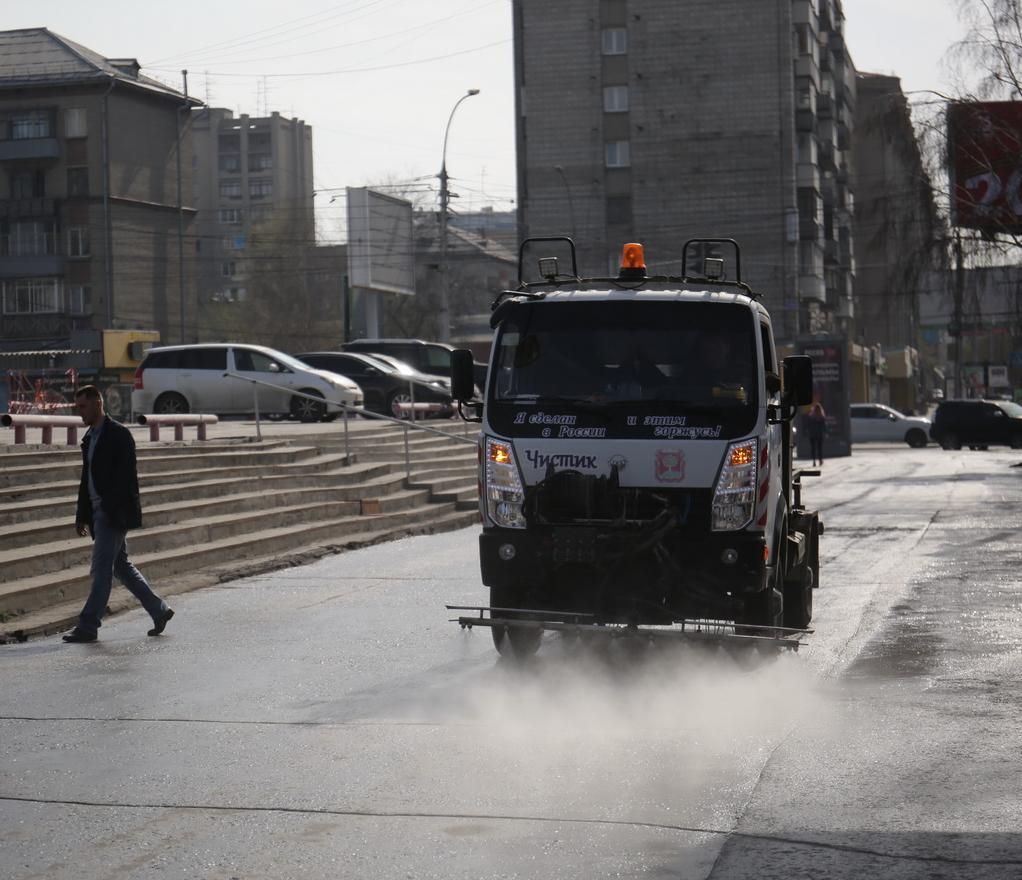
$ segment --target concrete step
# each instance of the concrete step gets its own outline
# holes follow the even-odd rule
[[[265,474],[227,479],[203,479],[183,483],[153,486],[143,483],[141,487],[143,511],[147,521],[151,507],[164,504],[223,497],[244,492],[258,486],[265,490],[284,488],[305,489],[322,488],[348,494],[336,496],[345,498],[360,497],[354,494],[358,485],[373,485],[378,479],[402,488],[404,484],[404,469],[390,463],[380,462],[368,464],[355,464],[325,473],[281,474]],[[0,527],[33,522],[51,518],[59,518],[66,523],[73,522],[78,484],[67,484],[67,491],[59,497],[33,497],[27,500],[0,505]]]
[[[251,555],[242,563],[210,564],[193,568],[161,582],[156,581],[156,563],[151,566],[140,558],[136,560],[148,577],[152,577],[154,589],[165,599],[193,590],[311,562],[323,556],[419,534],[437,533],[472,526],[476,521],[475,515],[460,510],[429,518],[426,522],[405,522],[382,528],[375,528],[333,539],[328,543],[314,543],[293,547],[288,551],[259,556]],[[0,623],[0,644],[19,642],[68,630],[75,625],[84,600],[84,595],[54,602],[43,608],[20,615]],[[108,607],[110,614],[139,608],[138,604],[126,590],[115,585]],[[168,637],[173,637],[174,629],[187,625],[187,619],[179,614],[168,630]]]
[[[345,465],[346,460],[343,454],[329,454],[294,462],[274,462],[222,467],[188,467],[185,461],[178,465],[184,469],[140,475],[140,482],[149,485],[170,485],[204,479],[229,479],[239,477],[259,477],[272,467],[283,473],[304,474],[327,472]],[[79,473],[74,480],[0,489],[0,505],[15,503],[32,498],[49,497],[67,497],[77,493]]]
[[[132,560],[149,580],[158,593],[165,592],[164,584],[177,575],[188,575],[199,569],[214,567],[223,572],[240,574],[250,572],[252,559],[265,559],[268,566],[281,567],[276,563],[294,558],[301,548],[316,548],[320,556],[334,551],[338,544],[364,533],[407,533],[411,529],[429,532],[444,524],[470,525],[476,520],[471,511],[458,511],[450,504],[368,516],[338,516],[314,522],[279,523],[274,527],[252,532],[215,537],[213,529],[207,542],[138,552],[133,538]],[[90,590],[88,559],[56,573],[50,572],[0,584],[0,613],[7,631],[19,629],[13,619],[62,602],[82,601]]]
[[[315,447],[284,446],[266,450],[234,450],[211,453],[200,450],[188,456],[177,454],[138,458],[139,476],[170,472],[178,472],[185,467],[192,469],[219,469],[238,466],[275,466],[309,460],[320,455],[320,451]],[[58,481],[78,480],[82,466],[80,453],[77,460],[4,468],[0,473],[0,490],[19,488]]]
[[[256,441],[236,440],[226,441],[138,443],[137,437],[136,456],[138,460],[173,455],[211,454],[239,450],[260,450],[265,451],[293,445],[286,440],[270,440]],[[69,447],[37,446],[33,447],[0,445],[0,470],[49,463],[81,463],[81,453],[79,446]],[[315,446],[314,442],[297,445]]]
[[[387,475],[386,477],[343,487],[297,488],[252,491],[233,494],[212,493],[210,497],[159,505],[146,505],[144,516],[145,529],[188,523],[206,517],[237,515],[283,508],[344,502],[354,505],[352,512],[365,512],[363,508],[371,507],[371,512],[387,512],[429,503],[431,499],[430,487],[406,489],[401,475]],[[79,541],[73,531],[73,515],[11,526],[5,531],[4,552],[30,546],[37,555],[46,544]],[[129,540],[132,547],[136,543],[133,534]]]

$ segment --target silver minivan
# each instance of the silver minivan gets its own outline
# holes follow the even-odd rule
[[[263,346],[242,344],[198,344],[151,348],[135,372],[132,408],[135,413],[207,413],[220,415],[253,413],[257,395],[260,414],[289,414],[305,422],[329,419],[341,411],[339,404],[362,407],[364,400],[361,388],[348,378],[325,370],[314,369],[283,353]],[[293,392],[301,392],[323,400],[311,400]]]

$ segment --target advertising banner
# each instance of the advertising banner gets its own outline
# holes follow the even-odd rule
[[[947,108],[952,224],[961,227],[1010,232],[1022,232],[1022,102],[952,102]]]
[[[815,337],[802,340],[797,344],[798,353],[811,356],[813,363],[814,401],[820,403],[825,412],[827,429],[824,439],[824,457],[846,456],[851,454],[850,425],[850,388],[848,364],[848,343],[843,337]],[[804,463],[812,460],[804,412],[795,419],[798,432],[797,448],[799,459]]]

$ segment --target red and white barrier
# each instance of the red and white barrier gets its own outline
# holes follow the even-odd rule
[[[7,413],[0,416],[0,423],[5,427],[13,427],[15,432],[15,444],[23,444],[27,443],[26,434],[28,428],[42,428],[42,443],[48,445],[53,443],[53,428],[65,428],[67,432],[67,446],[75,446],[78,442],[78,430],[85,427],[81,417],[66,415],[18,414]]]
[[[160,427],[174,427],[174,440],[180,441],[184,439],[184,427],[194,425],[197,429],[197,439],[203,441],[207,439],[206,432],[206,425],[217,424],[219,420],[216,415],[187,413],[188,414],[142,414],[137,417],[138,424],[149,427],[149,440],[154,441],[160,441]]]

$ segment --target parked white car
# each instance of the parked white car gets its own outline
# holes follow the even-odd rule
[[[365,401],[361,388],[347,377],[308,366],[284,353],[263,346],[235,344],[199,344],[151,348],[135,372],[132,408],[135,413],[176,413],[193,412],[223,415],[253,413],[257,396],[260,414],[289,414],[305,422],[329,419],[342,411],[341,405],[361,407]],[[295,391],[321,398],[322,402],[300,396]]]
[[[851,438],[853,443],[875,441],[904,442],[913,447],[925,447],[930,439],[931,420],[923,417],[908,416],[888,406],[880,404],[855,404],[850,407]]]

